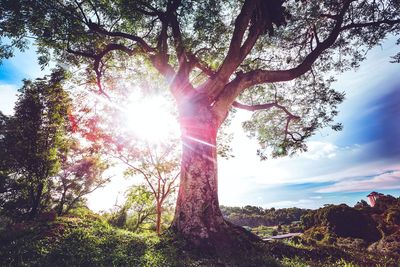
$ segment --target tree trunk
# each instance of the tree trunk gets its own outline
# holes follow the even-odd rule
[[[29,215],[29,219],[34,219],[37,215],[40,209],[40,203],[42,199],[43,190],[44,186],[42,183],[40,183],[37,188],[36,196],[35,194],[34,197],[32,201],[32,207]]]
[[[156,210],[156,231],[157,235],[160,235],[161,229],[161,221],[162,207],[161,203],[157,203]]]
[[[216,137],[218,128],[215,117],[206,109],[197,109],[191,105],[191,112],[181,115],[180,119],[183,145],[180,183],[174,219],[172,227],[178,232],[193,242],[198,244],[210,241],[216,233],[220,233],[227,226],[219,208],[218,193]]]
[[[220,119],[222,114],[216,114],[212,110],[212,106],[201,98],[194,103],[194,101],[187,101],[183,106],[179,106],[180,121],[183,147],[182,154],[180,182],[174,220],[172,224],[172,229],[192,244],[192,247],[207,253],[216,253],[219,255],[231,255],[227,258],[237,254],[237,251],[242,251],[247,249],[252,250],[254,241],[260,241],[258,237],[242,228],[224,220],[219,207],[218,194],[217,159],[216,136],[221,123]]]
[[[57,214],[58,216],[62,216],[63,214],[64,207],[65,203],[66,191],[64,190],[62,194],[58,208]]]

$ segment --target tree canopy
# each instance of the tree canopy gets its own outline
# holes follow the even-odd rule
[[[112,88],[116,70],[132,65],[143,64],[161,74],[166,80],[172,92],[179,102],[184,101],[182,95],[204,94],[222,121],[230,105],[255,111],[251,121],[245,123],[245,128],[258,138],[261,144],[272,146],[276,155],[289,153],[304,148],[304,140],[320,127],[330,125],[335,129],[340,129],[341,125],[333,124],[332,119],[337,113],[336,105],[343,99],[343,95],[329,88],[332,78],[328,78],[332,70],[343,71],[358,65],[367,50],[376,45],[389,34],[396,34],[399,30],[399,5],[397,1],[299,1],[185,1],[177,0],[129,1],[17,1],[5,0],[0,7],[2,18],[0,25],[0,34],[8,38],[1,48],[3,57],[11,57],[13,48],[27,48],[27,37],[33,37],[38,47],[40,63],[44,65],[50,60],[50,54],[55,54],[53,58],[75,65],[87,65],[90,81],[97,83],[102,92]],[[296,80],[290,83],[281,82]],[[243,103],[236,102],[239,98]]]

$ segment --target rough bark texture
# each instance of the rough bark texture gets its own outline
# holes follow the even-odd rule
[[[220,210],[218,200],[218,192],[216,138],[218,127],[217,121],[215,117],[208,107],[202,103],[193,102],[185,107],[180,109],[180,118],[183,146],[180,183],[174,220],[173,224],[173,228],[196,243],[208,240],[216,233],[221,231],[226,225]]]

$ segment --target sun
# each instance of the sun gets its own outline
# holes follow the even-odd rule
[[[124,119],[127,130],[139,138],[147,141],[151,143],[161,143],[172,137],[179,136],[180,132],[178,123],[171,104],[165,97],[158,95],[152,95],[146,96],[134,94],[130,96],[126,106],[124,109]]]

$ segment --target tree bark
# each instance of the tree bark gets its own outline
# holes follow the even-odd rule
[[[29,215],[29,219],[34,219],[37,215],[40,209],[40,203],[42,199],[43,190],[44,186],[42,183],[40,183],[37,188],[37,190],[36,195],[34,195],[32,203],[32,207]]]
[[[162,207],[161,203],[157,203],[156,208],[156,231],[157,235],[160,235],[161,229],[161,219],[162,211]]]
[[[216,137],[218,129],[218,125],[216,117],[210,110],[209,105],[198,105],[191,103],[186,108],[180,110],[180,120],[182,135],[183,150],[182,155],[180,183],[174,219],[172,227],[178,232],[195,243],[200,243],[209,242],[215,234],[222,232],[226,224],[219,207],[218,196],[217,160]]]
[[[57,215],[59,216],[63,215],[64,206],[65,204],[66,190],[63,190],[62,196],[60,200],[60,202],[58,208]]]

